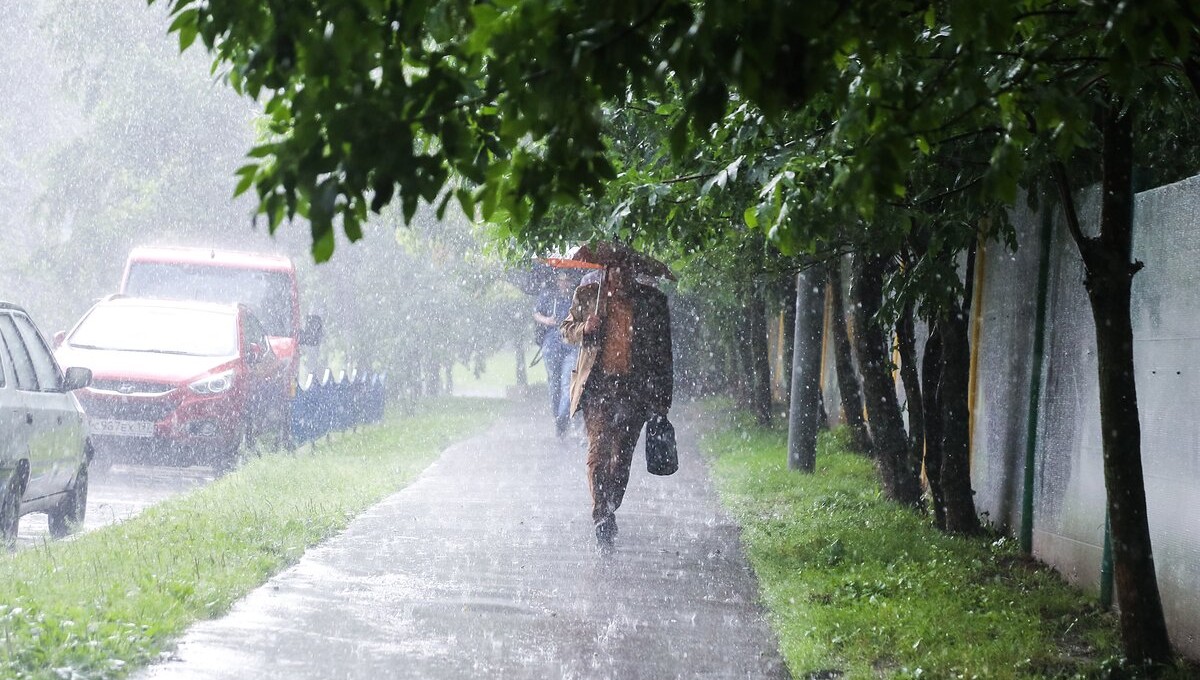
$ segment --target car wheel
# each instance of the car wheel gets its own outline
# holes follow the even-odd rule
[[[234,438],[233,442],[212,452],[212,467],[217,474],[223,474],[235,468],[240,458],[242,449],[250,435],[250,427],[248,423],[244,423],[238,435]]]
[[[48,511],[49,530],[52,537],[61,538],[69,534],[78,527],[82,526],[85,518],[89,482],[88,465],[85,461],[76,476],[74,485],[59,503]]]
[[[284,401],[283,405],[280,410],[281,414],[279,428],[279,448],[292,453],[296,447],[292,435],[293,407],[293,401],[289,399]]]
[[[14,550],[18,533],[20,514],[21,499],[23,492],[21,481],[21,476],[18,472],[14,472],[0,492],[0,544],[9,550]]]

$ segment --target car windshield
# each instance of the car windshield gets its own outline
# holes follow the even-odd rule
[[[226,304],[239,302],[247,305],[260,320],[267,334],[273,336],[292,336],[292,312],[290,279],[286,273],[217,266],[173,263],[135,262],[130,267],[123,293],[131,296],[203,301]]]
[[[97,307],[84,319],[68,340],[69,345],[80,348],[163,353],[202,356],[231,356],[237,353],[236,317],[233,313],[214,311],[147,306]]]

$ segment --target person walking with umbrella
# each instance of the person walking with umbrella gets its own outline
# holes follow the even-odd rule
[[[587,470],[592,499],[592,515],[596,537],[601,548],[611,548],[617,532],[615,513],[621,505],[629,479],[633,453],[643,425],[652,417],[665,417],[673,399],[673,363],[669,309],[665,295],[655,287],[636,282],[638,272],[654,276],[671,276],[666,266],[621,246],[602,243],[592,248],[584,246],[572,258],[605,266],[601,282],[585,284],[576,289],[569,314],[561,325],[564,340],[581,348],[571,387],[571,414],[582,409],[588,440]]]
[[[567,433],[572,413],[570,409],[570,381],[578,356],[578,348],[565,342],[558,326],[566,317],[570,307],[576,279],[564,269],[558,269],[555,274],[552,286],[548,286],[539,294],[533,317],[538,326],[539,343],[547,374],[547,381],[551,410],[555,420],[556,435],[561,438]]]

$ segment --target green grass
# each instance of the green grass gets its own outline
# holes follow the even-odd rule
[[[729,425],[707,442],[722,499],[742,524],[744,542],[788,666],[796,677],[899,678],[911,677],[998,678],[1105,676],[1121,655],[1115,617],[1098,609],[1087,596],[1071,588],[1054,572],[1020,556],[1010,538],[967,539],[943,535],[925,518],[883,499],[870,460],[848,452],[838,435],[821,435],[815,474],[807,475],[786,470],[786,434],[741,423]]]
[[[343,433],[293,454],[276,454],[254,459],[241,468],[188,495],[161,503],[133,519],[77,537],[0,558],[0,678],[115,678],[153,659],[192,622],[224,613],[233,602],[300,557],[305,549],[339,532],[361,511],[411,481],[450,443],[486,427],[497,414],[497,404],[481,400],[452,399],[425,406],[414,416],[389,415],[383,423],[352,433]]]
[[[453,366],[452,375],[456,392],[468,393],[477,392],[495,392],[503,395],[507,389],[517,385],[516,355],[514,351],[508,350],[493,354],[482,363],[479,375],[475,375],[475,367],[457,363]],[[529,366],[529,362],[533,360],[537,348],[531,344],[527,344],[524,360],[528,385],[543,385],[547,382],[544,363],[540,360],[537,365]]]

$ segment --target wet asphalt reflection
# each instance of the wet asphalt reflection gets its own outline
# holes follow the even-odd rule
[[[127,463],[114,463],[110,465],[94,464],[89,472],[89,492],[83,532],[124,521],[137,515],[147,508],[174,496],[187,492],[214,480],[215,474],[211,467],[201,466],[184,467]],[[41,512],[22,516],[19,527],[17,550],[25,549],[51,540],[46,515]]]
[[[502,678],[513,680],[555,678],[642,680],[717,678],[783,679],[788,675],[760,606],[754,574],[740,551],[738,527],[721,508],[694,435],[700,429],[681,412],[676,425],[680,441],[681,470],[669,478],[650,477],[639,445],[628,495],[618,515],[620,531],[615,552],[599,552],[591,523],[584,446],[578,438],[555,439],[551,419],[539,409],[515,408],[485,433],[450,447],[410,485],[362,513],[343,533],[306,552],[302,559],[235,604],[225,616],[195,624],[157,664],[133,675],[140,680],[327,680]]]

